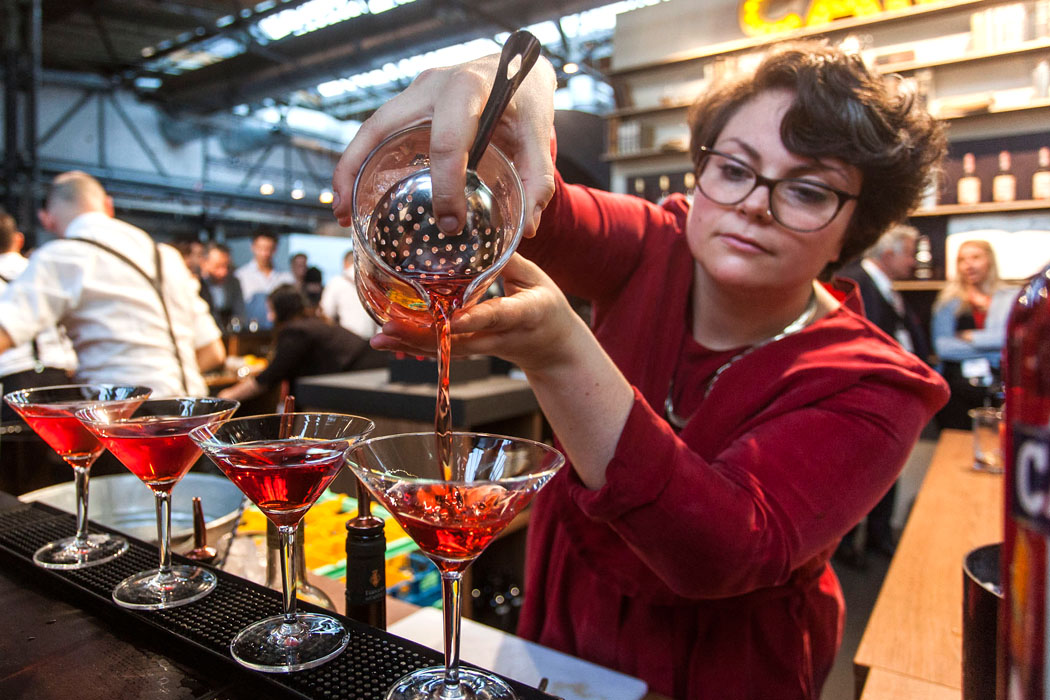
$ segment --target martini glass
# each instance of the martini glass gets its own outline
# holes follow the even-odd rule
[[[445,666],[420,669],[400,678],[388,691],[387,700],[513,699],[517,697],[505,682],[487,673],[459,667],[462,574],[471,563],[529,502],[565,462],[563,455],[549,446],[529,440],[474,433],[451,433],[451,459],[445,464],[445,449],[434,432],[377,437],[364,441],[350,450],[350,467],[369,491],[380,501],[441,572],[444,616]]]
[[[338,655],[347,645],[350,636],[340,622],[329,615],[296,612],[296,578],[294,549],[298,527],[305,514],[346,463],[346,452],[375,428],[373,422],[360,416],[319,413],[283,413],[236,419],[195,429],[189,435],[208,456],[277,527],[280,538],[283,593],[283,613],[253,623],[239,632],[230,643],[231,656],[244,666],[264,672],[283,673],[315,667]]]
[[[118,584],[112,594],[113,600],[123,607],[144,610],[166,609],[190,603],[209,593],[216,585],[215,575],[200,566],[172,565],[170,546],[170,507],[171,491],[200,456],[201,451],[188,435],[191,429],[228,418],[240,405],[235,401],[213,398],[175,398],[146,400],[133,412],[116,412],[103,405],[90,406],[77,411],[75,415],[124,465],[153,491],[156,501],[159,550],[159,567],[132,575]]]
[[[74,469],[77,510],[77,530],[75,535],[48,543],[34,553],[33,560],[40,567],[55,569],[78,569],[105,563],[124,553],[129,548],[126,540],[118,536],[101,533],[88,534],[89,469],[105,448],[74,416],[75,410],[91,404],[107,405],[115,413],[129,413],[151,394],[149,387],[126,385],[56,385],[55,386],[22,390],[7,394],[4,399],[62,459]]]

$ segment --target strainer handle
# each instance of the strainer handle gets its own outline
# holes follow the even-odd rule
[[[535,36],[524,30],[517,30],[509,36],[503,47],[495,80],[490,94],[479,119],[478,130],[468,157],[468,170],[475,170],[488,145],[498,122],[520,84],[535,64],[540,52],[541,45]],[[508,71],[511,61],[519,55],[521,60],[520,67],[513,76],[508,77]]]

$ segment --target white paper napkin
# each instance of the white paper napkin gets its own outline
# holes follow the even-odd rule
[[[461,627],[461,660],[535,687],[543,677],[550,680],[545,692],[570,700],[639,700],[647,693],[647,684],[643,681],[525,640],[464,618]],[[395,635],[414,641],[439,651],[443,650],[442,612],[434,608],[423,608],[389,626],[388,631]]]

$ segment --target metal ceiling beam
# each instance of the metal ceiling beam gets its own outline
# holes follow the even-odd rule
[[[376,15],[365,15],[296,37],[289,37],[267,45],[268,50],[288,58],[286,63],[248,53],[166,79],[153,96],[173,108],[205,113],[258,102],[264,98],[315,86],[321,82],[375,69],[402,58],[478,38],[490,37],[499,32],[607,4],[608,0],[577,0],[570,2],[551,0],[484,0],[468,3],[457,0],[419,0]]]
[[[225,36],[245,36],[247,28],[264,18],[283,11],[295,9],[309,0],[282,0],[268,10],[246,14],[242,11],[232,10],[228,13],[221,13],[206,23],[201,23],[191,28],[195,30],[193,36],[181,41],[171,39],[164,49],[157,50],[135,68],[140,69],[146,63],[151,62],[175,52],[201,43],[208,40]],[[215,25],[216,21],[227,14],[236,18],[229,24],[220,28]]]

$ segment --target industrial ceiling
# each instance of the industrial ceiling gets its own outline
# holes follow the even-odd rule
[[[314,90],[319,83],[376,69],[405,57],[496,34],[609,4],[609,0],[419,0],[405,4],[390,0],[378,4],[390,8],[370,15],[367,2],[358,3],[366,8],[366,13],[301,35],[269,40],[256,27],[260,19],[304,5],[306,0],[269,0],[265,2],[182,0],[41,0],[42,68],[49,70],[93,73],[137,91],[142,98],[159,102],[176,111],[207,115],[240,105],[291,104],[316,108],[342,119],[365,117],[403,84],[328,102]],[[567,39],[561,47],[547,49],[556,66],[588,49],[569,45]],[[181,68],[188,60],[201,66],[191,71]],[[584,69],[597,70],[587,63],[584,55]]]

